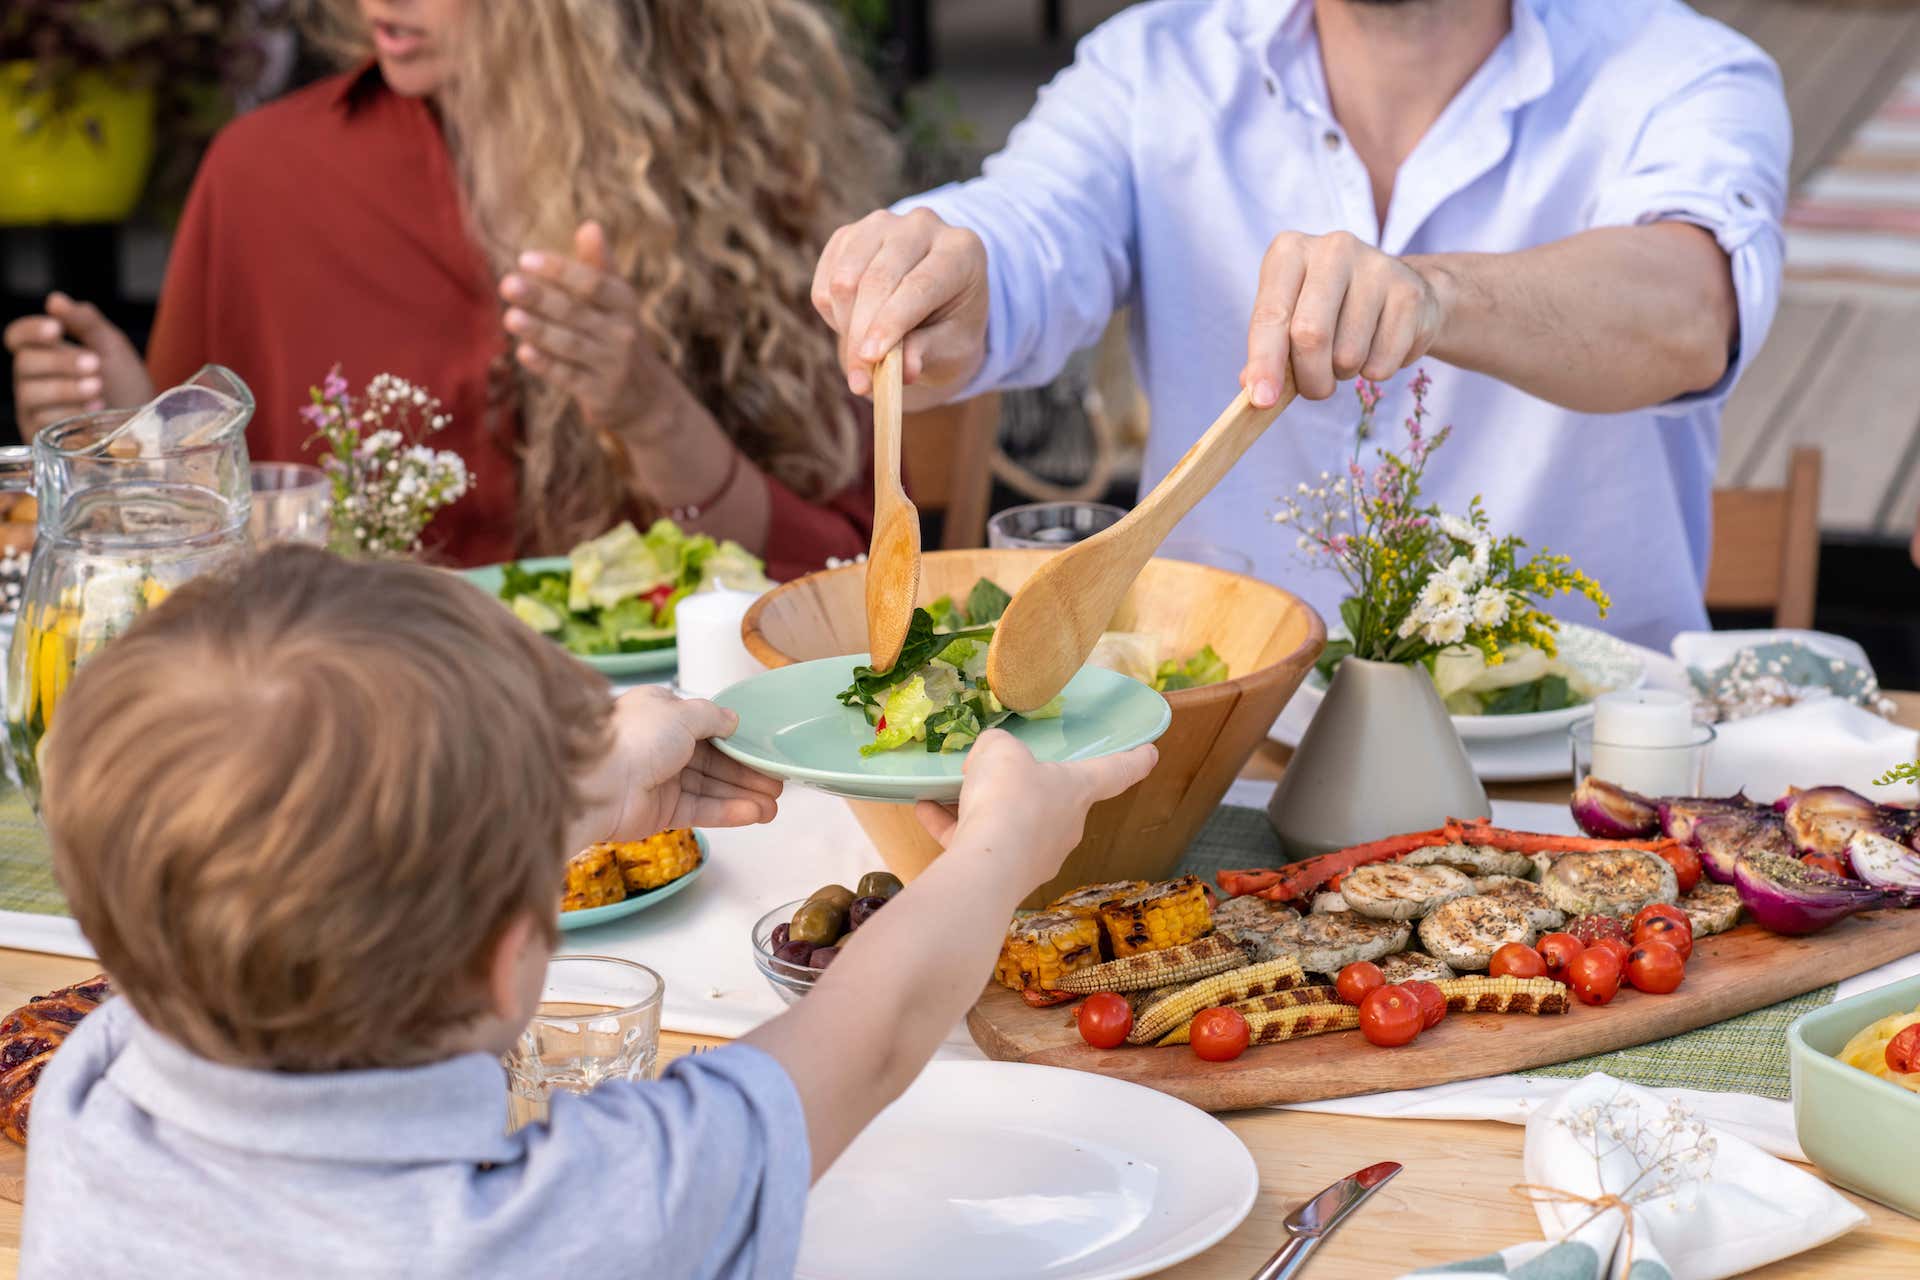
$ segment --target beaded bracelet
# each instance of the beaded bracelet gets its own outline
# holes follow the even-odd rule
[[[697,503],[681,505],[670,509],[668,516],[680,525],[699,519],[703,512],[717,503],[731,490],[738,476],[743,456],[737,447],[732,447],[726,472],[719,485],[710,496]]]

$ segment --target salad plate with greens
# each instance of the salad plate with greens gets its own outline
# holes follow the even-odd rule
[[[502,600],[519,618],[611,678],[632,677],[674,670],[677,661],[674,613],[679,602],[694,591],[714,587],[759,591],[771,586],[761,561],[736,543],[684,532],[670,520],[658,520],[643,533],[629,522],[574,548],[567,556],[531,559],[469,570],[463,576]]]

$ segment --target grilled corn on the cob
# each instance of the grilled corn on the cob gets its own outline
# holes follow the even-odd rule
[[[1289,957],[1223,972],[1182,988],[1139,1013],[1127,1040],[1135,1044],[1151,1043],[1172,1028],[1185,1024],[1201,1010],[1303,985],[1306,977],[1295,959]]]
[[[1148,886],[1101,903],[1097,911],[1116,958],[1177,946],[1207,934],[1212,927],[1211,912],[1202,886],[1195,876],[1190,875]]]
[[[1253,1014],[1311,1005],[1339,1003],[1335,987],[1327,985],[1311,985],[1275,992],[1233,1002],[1228,1006],[1250,1018]],[[1193,1018],[1189,1018],[1156,1041],[1158,1045],[1189,1044]]]
[[[1244,953],[1232,941],[1213,935],[1184,945],[1141,953],[1074,971],[1058,983],[1058,989],[1083,994],[1098,992],[1123,992],[1194,981],[1243,966],[1245,962]]]
[[[566,865],[561,911],[588,909],[621,901],[628,895],[618,862],[609,846],[595,845],[574,855]]]
[[[1470,976],[1439,980],[1434,984],[1445,998],[1450,1012],[1542,1014],[1565,1014],[1570,1008],[1567,985],[1545,977],[1533,978]]]
[[[677,829],[663,832],[640,841],[606,844],[618,862],[628,893],[637,894],[661,887],[691,872],[701,862],[698,841],[690,829]]]
[[[1073,915],[1094,916],[1102,904],[1113,899],[1130,895],[1148,887],[1148,882],[1141,880],[1123,880],[1083,886],[1059,898],[1043,909],[1047,911],[1063,911]]]
[[[1100,928],[1093,919],[1053,910],[1015,918],[1010,927],[996,967],[996,979],[1013,990],[1041,989],[1060,990],[1069,974],[1100,962]]]
[[[1249,1044],[1267,1044],[1335,1031],[1357,1028],[1359,1024],[1358,1008],[1343,1004],[1317,1004],[1246,1015],[1250,1033]]]

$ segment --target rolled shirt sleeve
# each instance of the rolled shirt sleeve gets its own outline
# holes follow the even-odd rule
[[[1071,354],[1096,342],[1113,312],[1132,287],[1136,214],[1129,137],[1134,95],[1135,25],[1124,16],[1101,27],[1079,43],[1073,64],[1042,89],[1033,112],[1012,131],[1006,148],[987,160],[979,178],[912,197],[895,205],[895,212],[927,207],[948,223],[974,230],[985,243],[990,286],[987,349],[981,370],[951,398],[959,399],[997,388],[1045,385],[1058,375]]]
[[[1782,225],[1787,195],[1791,126],[1778,71],[1769,59],[1747,45],[1745,55],[1716,66],[1682,86],[1649,115],[1629,153],[1623,172],[1600,191],[1590,222],[1592,226],[1629,226],[1682,220],[1710,231],[1730,260],[1740,326],[1735,357],[1716,386],[1678,398],[1676,404],[1723,400],[1762,345],[1779,303],[1784,254]]]

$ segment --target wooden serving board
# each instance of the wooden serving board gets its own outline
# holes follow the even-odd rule
[[[1212,1112],[1420,1087],[1501,1074],[1629,1047],[1698,1028],[1793,997],[1920,951],[1920,910],[1862,913],[1809,937],[1778,936],[1751,924],[1697,942],[1683,985],[1670,995],[1648,995],[1624,986],[1607,1006],[1575,1005],[1565,1016],[1452,1015],[1407,1046],[1387,1050],[1371,1045],[1355,1030],[1249,1049],[1241,1058],[1225,1063],[1202,1062],[1185,1046],[1094,1049],[1079,1038],[1072,1005],[1033,1010],[1016,993],[992,984],[968,1015],[969,1029],[978,1046],[993,1059],[1084,1069],[1146,1085]]]

